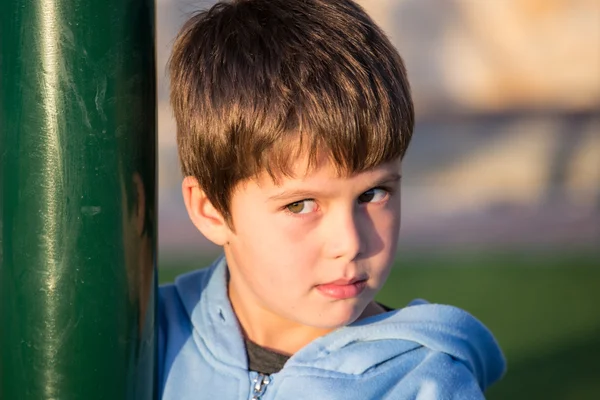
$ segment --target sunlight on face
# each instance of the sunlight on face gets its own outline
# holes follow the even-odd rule
[[[385,282],[396,250],[400,220],[400,160],[351,176],[340,176],[335,167],[327,160],[305,174],[306,160],[299,160],[293,167],[294,177],[283,177],[275,184],[267,174],[240,184],[232,194],[231,211],[234,230],[230,232],[225,251],[230,272],[229,294],[241,321],[259,317],[262,323],[280,327],[303,326],[324,329],[333,329],[350,323],[357,319]]]

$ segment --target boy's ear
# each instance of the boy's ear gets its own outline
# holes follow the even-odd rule
[[[182,192],[185,205],[189,216],[191,220],[197,228],[207,239],[220,246],[224,245],[228,242],[229,227],[223,216],[212,204],[194,177],[189,176],[184,178],[182,185]]]

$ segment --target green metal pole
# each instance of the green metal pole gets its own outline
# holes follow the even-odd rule
[[[154,307],[156,246],[155,221],[155,170],[156,120],[154,24],[154,0],[1,0],[0,13],[0,400],[50,399],[150,399],[156,397]]]

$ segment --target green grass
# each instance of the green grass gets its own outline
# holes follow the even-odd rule
[[[600,392],[600,281],[600,253],[587,251],[566,253],[531,252],[489,253],[460,253],[428,254],[411,252],[400,257],[378,299],[381,303],[398,308],[417,297],[433,302],[451,304],[465,309],[475,315],[493,331],[505,353],[508,363],[508,372],[504,379],[492,387],[485,396],[490,400],[511,399],[578,400],[597,399]],[[161,282],[171,281],[174,276],[190,269],[189,265],[182,264],[160,269]]]

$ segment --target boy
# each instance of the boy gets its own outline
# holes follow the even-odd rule
[[[240,0],[219,4],[190,18],[176,39],[170,64],[171,98],[178,129],[177,139],[184,178],[182,188],[185,205],[193,223],[207,238],[224,248],[224,256],[208,268],[179,277],[174,284],[161,287],[159,305],[159,385],[163,399],[481,399],[483,389],[501,376],[504,366],[502,355],[490,332],[471,316],[453,307],[418,303],[392,312],[372,300],[387,278],[394,257],[400,222],[400,165],[413,131],[413,108],[404,66],[393,46],[363,10],[350,0]]]

